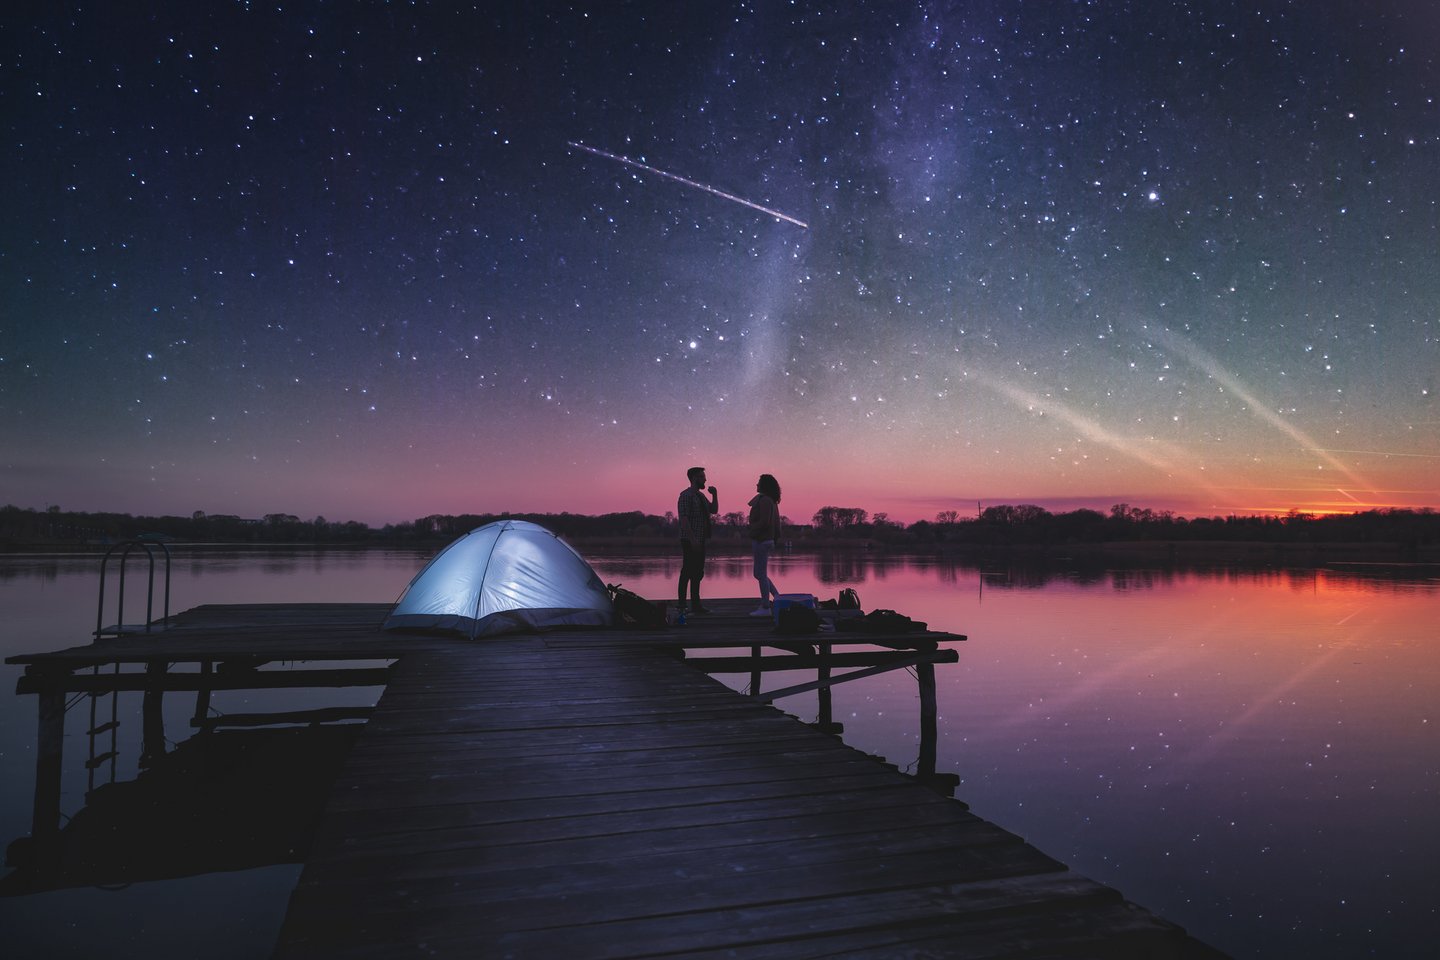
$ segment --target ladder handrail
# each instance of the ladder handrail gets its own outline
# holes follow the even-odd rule
[[[96,627],[94,636],[98,638],[104,634],[104,605],[107,568],[112,556],[119,550],[119,577],[116,627],[122,632],[124,627],[125,584],[127,563],[131,553],[136,547],[143,548],[148,561],[147,606],[145,622],[145,632],[150,633],[154,622],[153,614],[155,582],[155,554],[151,548],[152,544],[159,546],[163,552],[165,561],[165,571],[164,614],[161,622],[168,625],[170,602],[171,578],[171,555],[167,545],[161,540],[140,537],[127,539],[111,546],[102,559],[101,565]]]

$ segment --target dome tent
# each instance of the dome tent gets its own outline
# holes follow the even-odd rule
[[[521,520],[503,520],[484,525],[455,540],[431,560],[407,586],[384,624],[384,629],[457,632],[470,638],[513,632],[531,632],[566,626],[609,626],[613,621],[613,607],[607,589],[586,561],[571,547],[545,527]]]

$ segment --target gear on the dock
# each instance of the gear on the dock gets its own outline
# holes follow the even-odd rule
[[[657,629],[665,626],[667,618],[664,609],[617,584],[606,584],[606,588],[611,597],[615,612],[615,626],[623,628]]]
[[[916,621],[907,616],[888,609],[873,610],[862,617],[855,617],[838,620],[836,624],[837,630],[845,632],[882,633],[924,632],[928,630],[928,623],[921,621]]]

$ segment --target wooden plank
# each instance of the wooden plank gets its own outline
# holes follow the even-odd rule
[[[598,871],[549,870],[553,883],[535,883],[527,873],[528,887],[505,882],[504,876],[468,875],[400,881],[385,877],[357,875],[350,884],[309,883],[304,875],[292,898],[292,910],[322,916],[361,916],[378,927],[461,909],[484,925],[491,935],[511,931],[543,929],[555,925],[557,900],[563,899],[566,926],[607,925],[659,915],[742,908],[751,905],[859,895],[870,892],[1058,872],[1064,867],[1022,845],[980,845],[918,851],[889,858],[826,843],[829,856],[812,861],[752,861],[740,856],[689,859],[681,872],[646,870],[643,861],[628,862],[630,873],[610,872],[595,880]]]
[[[753,798],[744,804],[721,802],[653,809],[623,811],[596,809],[569,818],[501,821],[507,836],[514,833],[509,825],[524,822],[524,837],[532,842],[725,824],[749,824],[759,821],[794,819],[802,808],[806,817],[854,815],[882,816],[884,809],[907,804],[922,806],[947,802],[940,795],[927,791],[924,797],[915,796],[912,785],[894,783],[885,785],[807,795],[803,807],[790,795]],[[346,855],[358,853],[367,843],[381,844],[386,837],[430,835],[438,847],[469,833],[495,837],[495,820],[465,804],[405,810],[328,811],[317,838]],[[317,846],[316,858],[323,856],[322,847]]]
[[[955,662],[956,658],[954,651],[938,651],[933,653],[919,653],[912,655],[903,655],[900,659],[878,666],[857,670],[841,675],[764,692],[756,695],[756,699],[768,702],[788,696],[832,686],[840,683],[853,681],[908,666],[940,662]]]
[[[281,945],[330,946],[361,956],[372,941],[409,937],[466,950],[506,943],[525,956],[617,956],[699,950],[734,929],[734,912],[772,909],[779,918],[796,917],[795,903],[824,904],[815,914],[835,918],[837,899],[869,903],[901,887],[945,878],[972,883],[986,876],[1057,874],[1067,881],[1042,898],[1052,913],[1059,901],[1118,895],[1072,876],[1051,859],[941,797],[917,803],[922,790],[897,772],[765,707],[748,712],[725,705],[728,689],[703,705],[692,699],[705,686],[648,668],[597,676],[589,665],[516,688],[506,668],[492,662],[472,680],[463,669],[444,671],[445,683],[428,688],[399,676],[390,691],[437,699],[418,707],[382,700],[382,714],[372,726],[373,763],[360,759],[336,794],[326,821],[339,845],[313,858],[292,905],[292,913],[320,918],[315,932],[297,923]],[[935,897],[887,901],[880,914],[894,927],[905,903],[921,917],[935,915]],[[326,938],[340,918],[359,914],[368,933],[336,943]],[[477,699],[472,682],[505,698],[503,703]],[[784,749],[774,751],[770,729],[784,726]],[[1023,897],[1010,889],[1003,901],[1012,911]],[[777,956],[801,956],[791,940]],[[652,688],[686,690],[678,699]],[[535,663],[516,661],[523,675]],[[839,805],[816,808],[839,795]]]
[[[915,662],[913,657],[901,652],[867,652],[863,653],[840,653],[822,657],[814,653],[807,654],[720,657],[688,657],[687,661],[691,666],[709,673],[749,673],[755,670],[766,672],[803,670],[813,671],[826,667],[839,668],[879,666],[902,661],[907,665]]]
[[[742,810],[686,808],[666,812],[663,819],[607,815],[579,818],[562,831],[502,830],[481,826],[367,836],[362,843],[350,844],[337,856],[317,855],[310,860],[319,877],[330,871],[346,871],[357,861],[388,861],[399,875],[413,871],[420,874],[446,865],[446,859],[468,858],[471,870],[495,870],[613,859],[620,855],[657,854],[687,850],[697,852],[731,846],[778,842],[804,837],[849,841],[850,836],[887,831],[906,831],[929,837],[932,830],[958,825],[971,830],[976,842],[1022,842],[1019,837],[943,802],[902,803],[898,791],[854,794],[843,807],[814,807],[805,816],[795,816],[792,808],[749,805]]]
[[[715,956],[723,952],[748,957],[787,957],[825,955],[866,942],[896,942],[909,930],[916,939],[947,922],[957,946],[974,940],[986,925],[1012,929],[1019,924],[1030,925],[1041,938],[1048,914],[1058,909],[1094,911],[1120,899],[1114,891],[1089,881],[1078,882],[1063,875],[1044,874],[886,891],[873,891],[854,896],[753,905],[739,910],[694,912],[678,916],[641,919],[608,927],[605,942],[582,945],[574,956],[591,957],[633,956],[646,949],[653,955]],[[546,956],[571,929],[517,931],[495,938],[494,949],[520,956]],[[978,950],[974,956],[996,955]],[[909,955],[898,950],[889,957]]]
[[[308,881],[332,885],[368,883],[377,875],[393,882],[490,878],[483,882],[512,896],[519,889],[534,891],[561,881],[569,888],[602,888],[644,875],[685,876],[688,881],[769,867],[819,864],[869,858],[927,854],[939,846],[959,848],[1021,845],[1020,838],[968,814],[959,818],[930,818],[926,830],[915,830],[914,821],[879,817],[866,824],[852,818],[832,820],[834,829],[819,831],[788,819],[754,822],[742,831],[730,824],[635,832],[540,843],[526,842],[516,831],[485,837],[473,835],[470,842],[427,848],[425,857],[415,857],[414,850],[349,853],[342,859],[311,858],[315,869]]]
[[[818,957],[875,960],[914,957],[972,960],[1001,957],[1079,957],[1112,960],[1159,960],[1182,957],[1183,931],[1094,889],[1041,891],[1044,899],[1021,907],[999,906],[983,909],[983,899],[973,909],[954,913],[935,911],[935,904],[967,887],[1001,887],[1001,898],[1013,904],[1021,877],[939,888],[915,910],[914,899],[902,894],[886,901],[884,891],[828,901],[842,908],[852,900],[863,908],[874,905],[901,919],[888,921],[884,914],[816,910],[814,922],[803,926],[794,921],[795,909],[774,910],[781,920],[758,933],[744,923],[750,911],[668,917],[607,926],[605,940],[584,940],[562,955],[587,960],[640,956],[683,956],[692,960],[740,956],[762,960]],[[488,941],[497,956],[545,956],[575,930],[563,928],[507,933]],[[452,942],[441,938],[432,947],[444,951]],[[703,944],[711,949],[697,949],[691,944]]]
[[[250,670],[209,673],[124,673],[69,675],[58,681],[25,675],[17,682],[17,693],[28,694],[55,687],[65,692],[98,693],[152,691],[171,692],[322,687],[384,686],[389,678],[388,668],[356,668],[321,670]]]
[[[471,749],[417,754],[403,752],[380,757],[369,751],[353,759],[346,772],[360,783],[379,777],[402,779],[449,768],[468,776],[505,776],[513,782],[541,782],[582,779],[597,785],[603,781],[652,783],[651,774],[677,776],[688,773],[742,775],[753,771],[786,775],[801,768],[808,770],[852,762],[835,751],[815,745],[756,754],[752,741],[737,746],[725,745],[718,750],[677,752],[665,747],[569,759],[563,770],[537,766],[529,755],[513,754],[499,759],[486,753],[481,743]],[[564,759],[564,753],[551,756]]]
[[[281,724],[316,724],[368,719],[373,713],[373,707],[331,707],[293,711],[269,713],[230,713],[191,719],[190,726],[210,730],[221,728],[234,728],[266,726]]]

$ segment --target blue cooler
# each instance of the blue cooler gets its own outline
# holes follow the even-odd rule
[[[775,597],[773,601],[773,622],[778,626],[781,612],[789,606],[804,606],[814,610],[818,610],[818,602],[816,596],[812,594],[783,594]]]

